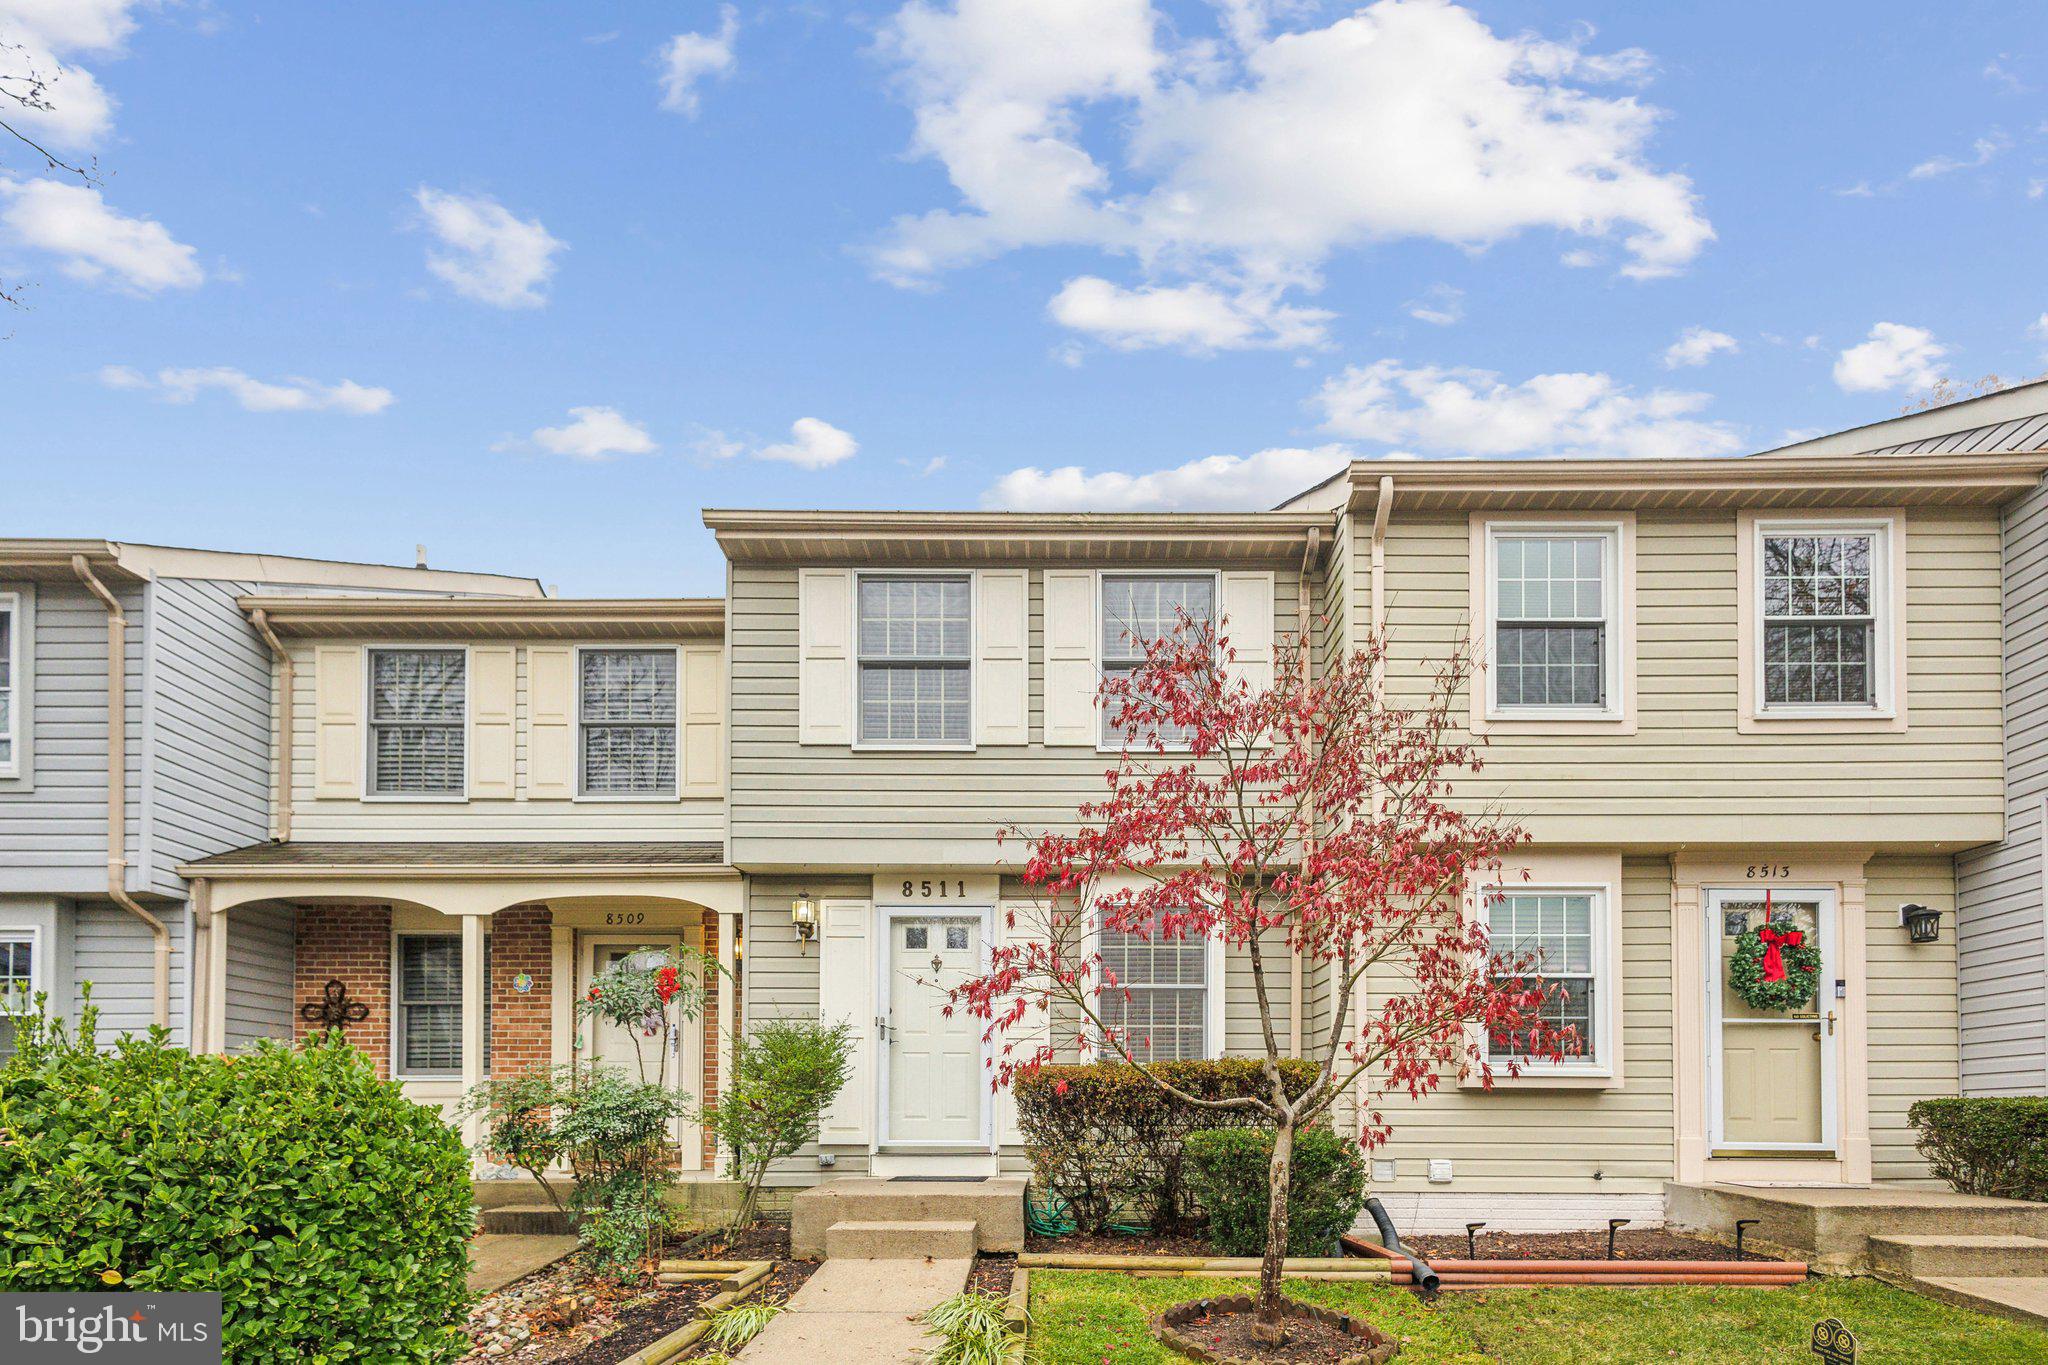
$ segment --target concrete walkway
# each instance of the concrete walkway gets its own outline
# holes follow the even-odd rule
[[[972,1260],[833,1259],[825,1261],[777,1316],[739,1355],[744,1365],[838,1365],[914,1365],[932,1342],[917,1318],[930,1307],[964,1290]]]
[[[470,1240],[471,1267],[468,1277],[468,1288],[475,1294],[488,1294],[560,1259],[576,1248],[578,1240],[576,1236],[542,1235],[479,1234]]]

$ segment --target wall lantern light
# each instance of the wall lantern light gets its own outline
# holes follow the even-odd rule
[[[1908,932],[1910,941],[1916,944],[1938,942],[1941,912],[1919,904],[1905,904],[1900,907],[1901,922]]]
[[[801,945],[812,943],[817,936],[817,907],[807,891],[799,894],[791,903],[791,915],[792,923]]]

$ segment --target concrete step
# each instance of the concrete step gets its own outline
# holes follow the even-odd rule
[[[796,1194],[792,1200],[792,1254],[800,1259],[826,1256],[826,1234],[833,1225],[850,1222],[907,1223],[969,1221],[976,1227],[976,1247],[983,1252],[1022,1252],[1024,1245],[1023,1201],[1025,1180],[1021,1177],[997,1177],[967,1181],[913,1181],[861,1176],[834,1178]]]
[[[1878,1274],[1910,1278],[1957,1277],[2048,1276],[2048,1240],[2019,1235],[1979,1234],[1874,1234],[1869,1240],[1871,1269]]]
[[[2048,1276],[1963,1277],[1934,1277],[1914,1281],[1911,1287],[1920,1293],[1958,1305],[2040,1327],[2048,1327]]]
[[[484,1234],[538,1236],[573,1236],[578,1230],[573,1214],[544,1203],[529,1204],[507,1204],[480,1210],[478,1231]]]
[[[827,1259],[971,1260],[976,1252],[976,1224],[968,1220],[931,1220],[927,1221],[842,1221],[831,1226],[825,1235]]]

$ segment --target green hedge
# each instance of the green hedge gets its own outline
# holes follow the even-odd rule
[[[1274,1137],[1270,1130],[1203,1130],[1187,1136],[1186,1147],[1190,1184],[1209,1217],[1208,1240],[1220,1254],[1232,1256],[1260,1256],[1265,1251]],[[1357,1145],[1320,1126],[1296,1131],[1289,1176],[1287,1256],[1334,1256],[1340,1254],[1338,1238],[1352,1227],[1365,1201],[1365,1164]]]
[[[1256,1114],[1202,1109],[1173,1100],[1131,1065],[1105,1062],[1083,1065],[1047,1065],[1013,1083],[1020,1121],[1039,1191],[1065,1203],[1080,1229],[1098,1234],[1119,1223],[1143,1225],[1161,1231],[1179,1231],[1199,1221],[1199,1210],[1185,1180],[1182,1144],[1188,1134],[1201,1128],[1256,1127],[1264,1121]],[[1263,1063],[1251,1057],[1153,1064],[1151,1070],[1184,1092],[1205,1100],[1264,1092]],[[1291,1095],[1305,1091],[1317,1073],[1312,1063],[1292,1059],[1282,1063],[1283,1081]]]
[[[35,1018],[21,1020],[17,1052],[0,1071],[0,1291],[218,1291],[223,1295],[225,1356],[235,1362],[444,1361],[463,1354],[468,1238],[474,1225],[467,1152],[437,1111],[411,1102],[339,1036],[296,1050],[272,1044],[232,1057],[196,1056],[169,1045],[161,1031],[97,1051],[91,1010],[77,1035]]]
[[[1960,1192],[2032,1201],[2048,1201],[2048,1097],[1983,1097],[1922,1100],[1909,1107],[1909,1121],[1918,1132],[1918,1150],[1927,1158],[1934,1173]]]

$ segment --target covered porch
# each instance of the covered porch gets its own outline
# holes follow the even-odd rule
[[[605,1065],[664,1077],[694,1099],[713,1100],[726,1069],[740,1002],[734,976],[742,945],[742,880],[722,862],[722,845],[709,843],[270,843],[188,864],[194,911],[194,1049],[222,1053],[262,1036],[296,1040],[335,1027],[413,1098],[453,1114],[461,1098],[481,1083],[559,1064]],[[705,969],[703,1011],[672,1034],[650,1039],[579,1017],[574,1004],[597,974],[634,952],[687,948],[729,970]],[[693,1121],[677,1131],[676,1163],[686,1175],[712,1175],[718,1152]],[[478,1139],[474,1118],[463,1120],[465,1140]]]

